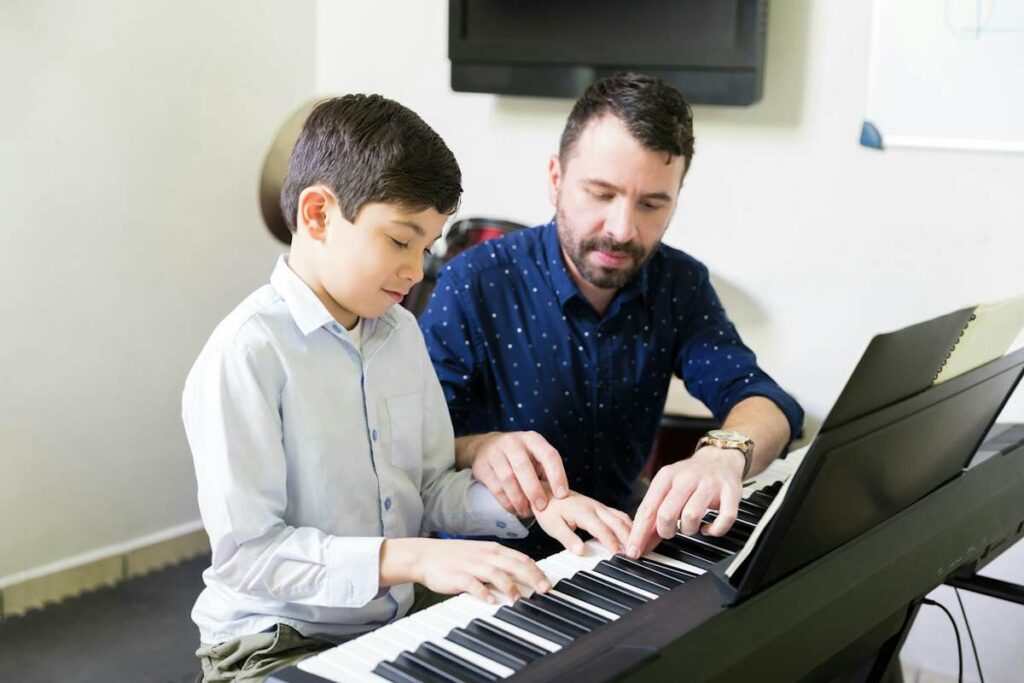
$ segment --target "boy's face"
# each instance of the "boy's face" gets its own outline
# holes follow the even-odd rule
[[[439,236],[448,217],[432,208],[420,211],[410,211],[394,204],[372,203],[364,205],[353,222],[346,220],[333,196],[328,196],[322,207],[323,230],[309,229],[309,252],[315,283],[309,283],[337,320],[349,329],[361,318],[377,318],[393,305],[402,301],[412,287],[423,279],[424,257]],[[289,262],[295,268],[295,256],[294,252]]]

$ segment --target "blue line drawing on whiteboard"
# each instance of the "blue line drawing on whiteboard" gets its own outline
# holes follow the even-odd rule
[[[999,3],[995,0],[945,0],[945,23],[950,33],[958,38],[980,40],[984,34],[997,33],[1024,33],[1024,17],[1016,17],[1011,21],[1006,15],[1021,8],[1020,4]],[[995,16],[997,4],[1000,10],[999,16]]]

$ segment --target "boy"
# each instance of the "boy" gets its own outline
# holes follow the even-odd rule
[[[204,680],[252,680],[405,614],[412,603],[412,581],[440,593],[466,592],[492,602],[491,588],[515,597],[517,584],[545,592],[551,585],[530,558],[494,543],[419,538],[435,528],[468,534],[523,537],[527,529],[467,472],[454,472],[453,433],[446,405],[414,318],[397,304],[422,277],[423,257],[460,199],[462,178],[454,157],[437,134],[408,109],[383,97],[356,95],[324,101],[312,111],[297,142],[282,192],[282,207],[294,235],[289,255],[278,260],[269,284],[253,293],[217,327],[188,376],[183,398],[183,417],[196,468],[201,513],[211,541],[212,562],[192,615],[200,629]],[[614,549],[628,537],[628,517],[572,493],[534,512],[540,527],[574,550],[580,542],[570,528],[582,527]]]

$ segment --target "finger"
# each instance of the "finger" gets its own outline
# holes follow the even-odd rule
[[[497,601],[493,594],[489,591],[483,583],[471,575],[467,575],[461,582],[462,591],[470,594],[477,599],[489,604],[496,604]]]
[[[686,535],[698,533],[703,518],[707,512],[710,501],[715,494],[714,487],[707,484],[701,484],[690,496],[679,515],[679,530]]]
[[[503,568],[497,562],[493,562],[493,558],[489,558],[492,563],[480,568],[477,572],[477,577],[496,589],[499,592],[507,596],[510,601],[515,601],[519,596],[519,591],[511,575]]]
[[[617,553],[621,552],[620,543],[615,533],[603,519],[594,511],[588,511],[580,516],[577,520],[577,527],[586,531],[595,538],[608,550],[613,553]]]
[[[534,508],[538,511],[543,511],[547,504],[547,496],[534,469],[532,460],[527,451],[519,451],[509,457],[513,471],[523,492]]]
[[[671,478],[667,469],[662,469],[654,478],[635,514],[631,532],[627,544],[627,555],[636,558],[641,554],[641,550],[648,545],[655,530],[655,514],[665,496],[669,492],[671,485]]]
[[[721,536],[727,533],[736,520],[740,495],[740,487],[735,483],[730,481],[723,484],[719,493],[718,513],[716,518],[711,524],[705,525],[704,534],[712,536]]]
[[[503,554],[495,555],[492,561],[503,569],[512,579],[516,583],[536,592],[546,592],[552,589],[551,582],[537,564],[526,555],[512,551],[515,555]]]
[[[567,478],[562,459],[557,451],[541,436],[537,434],[535,439],[531,439],[531,452],[535,460],[542,466],[545,478],[555,496],[560,499],[568,496],[569,490]]]
[[[573,532],[562,518],[558,517],[554,517],[543,524],[544,531],[551,537],[555,539],[571,552],[578,555],[582,555],[584,548],[582,540]]]
[[[515,515],[518,511],[505,494],[504,489],[494,472],[492,467],[483,459],[478,459],[473,466],[473,472],[474,476],[480,483],[484,485],[502,507],[508,512]]]
[[[620,548],[621,549],[626,548],[630,532],[631,524],[627,516],[624,521],[621,516],[614,513],[617,511],[602,507],[597,509],[597,514],[613,533]]]
[[[656,525],[658,536],[663,539],[672,538],[676,533],[681,515],[695,488],[694,484],[688,480],[680,480],[672,489],[662,502],[656,514]]]
[[[512,504],[515,510],[515,514],[520,517],[530,517],[530,507],[529,503],[523,494],[515,475],[510,466],[506,455],[503,453],[492,458],[491,464],[506,496]]]

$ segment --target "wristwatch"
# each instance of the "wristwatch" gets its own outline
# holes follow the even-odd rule
[[[744,466],[741,478],[745,480],[751,468],[754,445],[753,440],[740,432],[723,430],[712,430],[699,439],[695,448],[695,452],[704,446],[708,445],[724,449],[736,449],[744,456]]]

